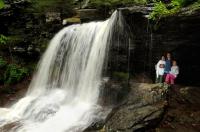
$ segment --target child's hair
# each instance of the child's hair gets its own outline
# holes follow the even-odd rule
[[[170,58],[171,57],[171,53],[169,52],[167,52],[166,55],[167,58],[169,54]]]
[[[173,59],[172,64],[176,63],[177,66],[177,61],[175,59],[174,61]]]

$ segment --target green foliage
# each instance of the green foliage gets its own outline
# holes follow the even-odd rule
[[[9,84],[13,84],[18,82],[22,80],[24,77],[28,76],[30,72],[34,72],[32,71],[34,70],[36,65],[33,65],[36,63],[29,64],[31,65],[26,65],[26,67],[23,67],[19,65],[12,63],[9,64],[6,60],[2,59],[4,58],[0,56],[0,84],[8,85],[9,87]]]
[[[3,0],[0,0],[0,8],[1,10],[4,6],[4,4]]]
[[[149,18],[153,20],[160,19],[158,18],[165,17],[171,15],[172,15],[178,12],[181,7],[181,4],[179,0],[174,0],[168,5],[167,5],[164,3],[160,1],[155,3],[155,5],[153,9],[153,11],[150,15]]]
[[[21,80],[27,75],[28,75],[28,69],[23,67],[21,67],[15,64],[9,64],[7,67],[7,68],[4,74],[4,82],[7,84],[12,84],[17,82]]]
[[[198,0],[170,0],[172,1],[168,4],[163,3],[161,0],[157,1],[154,1],[155,5],[154,4],[153,12],[150,14],[149,19],[156,20],[164,17],[173,15],[179,12],[182,8],[191,4],[195,2],[196,1]]]
[[[0,68],[2,68],[6,66],[7,62],[0,56]]]
[[[113,78],[114,78],[118,80],[128,80],[129,76],[129,74],[128,73],[120,72],[113,72]]]
[[[1,34],[0,35],[0,45],[6,45],[6,44],[8,40],[9,39],[5,36]]]

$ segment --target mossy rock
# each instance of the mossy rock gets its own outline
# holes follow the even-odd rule
[[[113,76],[114,79],[121,80],[125,80],[123,81],[128,80],[129,76],[129,73],[121,72],[113,72],[112,76]]]
[[[63,25],[68,24],[72,24],[81,23],[81,22],[80,18],[76,17],[71,17],[73,18],[68,18],[63,20]]]

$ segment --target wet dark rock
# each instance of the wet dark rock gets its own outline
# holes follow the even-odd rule
[[[0,17],[3,16],[9,16],[13,15],[14,11],[14,10],[19,9],[20,9],[24,8],[30,4],[30,1],[26,0],[15,0],[9,1],[11,0],[5,0],[5,6],[1,9],[0,10]]]
[[[126,87],[122,86],[122,84],[114,82],[109,82],[108,86],[104,89],[108,92],[110,92],[110,94],[104,94],[104,96],[106,103],[102,104],[106,107],[111,106],[112,103],[113,110],[112,111],[108,116],[106,120],[96,124],[87,131],[102,131],[117,132],[115,131],[124,132],[129,132],[140,130],[146,130],[150,128],[153,128],[158,125],[158,124],[161,120],[164,114],[167,103],[167,90],[157,84],[138,83],[134,83],[131,81],[129,87],[130,85],[130,89],[126,89]]]
[[[183,86],[176,85],[169,90],[169,106],[166,114],[165,115],[163,120],[159,126],[156,130],[159,131],[163,132],[168,131],[173,131],[188,132],[188,130],[192,132],[195,132],[200,130],[200,103],[199,99],[200,93],[200,89],[199,87]]]
[[[100,11],[96,9],[81,9],[76,11],[78,12],[78,13],[80,17],[82,23],[83,22],[87,22],[91,21],[104,20],[108,17],[108,14],[105,14]]]
[[[39,55],[40,53],[40,49],[38,48],[36,48],[31,45],[30,44],[27,48],[25,47],[20,47],[16,46],[14,47],[12,52],[16,54],[20,53],[18,54],[22,53],[32,55],[30,54],[34,54],[37,55],[35,54]]]
[[[48,12],[45,14],[46,20],[46,22],[52,22],[57,21],[61,21],[61,13],[59,12]]]
[[[112,115],[108,120],[105,125],[105,129],[112,132],[117,131],[133,131],[150,128],[154,127],[158,124],[162,117],[163,116],[166,104],[166,92],[163,88],[153,84],[131,84],[131,89],[127,97],[127,98],[124,99],[124,103],[118,107]]]
[[[102,120],[101,121],[93,123],[90,127],[85,130],[84,132],[93,132],[98,131],[104,127],[105,122],[106,121]]]
[[[129,88],[127,82],[123,81],[125,82],[114,81],[110,80],[109,81],[105,83],[104,88],[104,89],[100,95],[100,99],[101,99],[100,101],[101,105],[106,106],[116,106],[122,103],[124,98],[126,97],[130,89]]]
[[[181,85],[179,89],[177,89],[178,91],[178,93],[180,96],[184,101],[184,102],[188,102],[187,103],[199,106],[200,105],[200,101],[198,97],[200,96],[200,91],[199,87],[195,87],[187,86],[183,87],[185,86],[181,87]]]
[[[117,9],[123,11],[123,13],[131,14],[140,13],[144,15],[144,16],[147,15],[152,11],[153,7],[151,6],[133,6],[129,7],[126,7]]]

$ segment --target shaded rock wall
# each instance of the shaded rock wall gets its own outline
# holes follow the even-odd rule
[[[200,12],[196,12],[195,14],[189,15],[179,15],[166,18],[162,19],[156,23],[151,22],[146,18],[144,17],[145,13],[140,11],[130,12],[124,11],[124,15],[126,16],[127,23],[128,23],[134,35],[132,46],[134,49],[131,53],[130,66],[130,70],[132,74],[145,72],[150,78],[155,79],[155,70],[154,66],[157,62],[161,56],[166,54],[166,52],[171,52],[173,59],[177,60],[180,68],[180,74],[177,80],[178,83],[194,85],[200,85],[200,79],[197,74],[200,74],[200,63],[198,63],[200,56],[200,43],[199,45],[200,39],[199,35],[200,33]]]
[[[79,9],[78,11],[77,9],[77,14],[80,16],[81,22],[86,22],[93,21],[96,20],[94,21],[104,20],[109,17],[109,14],[107,12],[103,12],[96,9]]]
[[[200,11],[199,13],[194,15],[195,16],[179,16],[166,19],[161,21],[161,25],[160,26],[157,30],[153,32],[153,38],[152,42],[153,50],[152,52],[155,53],[155,57],[159,55],[159,51],[164,52],[164,51],[168,51],[172,53],[174,59],[176,59],[180,68],[180,74],[177,80],[179,82],[192,85],[200,85],[200,79],[197,74],[200,74],[200,63],[198,63],[198,62],[200,55],[199,50],[200,52],[200,36],[199,38],[200,30]]]

